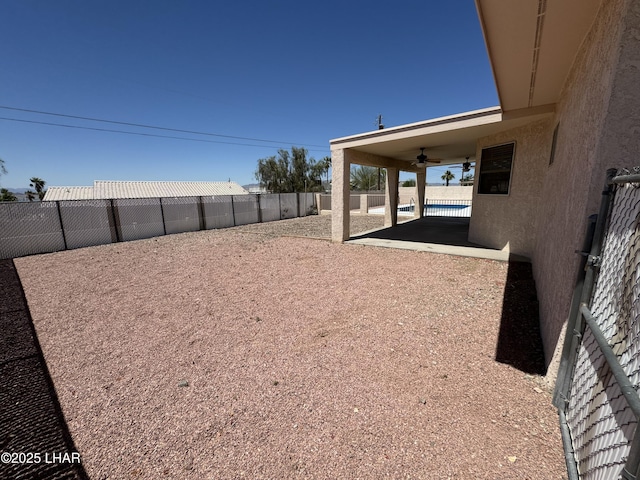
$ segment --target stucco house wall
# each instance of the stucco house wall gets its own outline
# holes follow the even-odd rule
[[[473,211],[470,222],[469,233],[469,241],[497,249],[507,249],[512,253],[532,258],[536,238],[531,234],[535,228],[536,213],[539,207],[541,189],[550,151],[553,132],[551,120],[542,120],[524,126],[479,139],[476,154],[476,174],[478,178],[481,166],[481,153],[483,148],[511,142],[515,142],[514,156],[512,166],[509,195],[478,194],[478,181],[474,187],[473,198]]]
[[[578,273],[579,259],[574,250],[581,248],[589,215],[597,213],[607,168],[629,167],[639,163],[640,154],[640,94],[640,1],[613,0],[602,2],[600,11],[575,60],[557,106],[552,128],[559,123],[554,163],[543,165],[544,173],[536,210],[535,244],[533,250],[532,260],[540,307],[541,332],[551,379],[555,377],[573,288]],[[478,212],[474,202],[474,216]]]

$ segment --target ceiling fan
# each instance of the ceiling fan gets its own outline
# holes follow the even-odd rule
[[[435,164],[440,163],[440,159],[429,159],[427,155],[424,154],[424,147],[420,147],[421,153],[416,157],[416,161],[412,161],[411,163],[417,167],[420,168],[425,168],[427,164],[427,163],[431,163]]]

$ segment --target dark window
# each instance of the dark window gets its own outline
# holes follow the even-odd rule
[[[482,149],[479,179],[479,183],[478,194],[508,194],[509,190],[514,149],[516,143],[510,143],[502,145]]]

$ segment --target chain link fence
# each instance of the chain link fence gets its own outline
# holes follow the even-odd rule
[[[640,478],[640,435],[635,435],[640,411],[640,398],[637,393],[640,383],[640,178],[638,172],[619,175],[614,171],[609,171],[599,215],[585,242],[591,248],[583,250],[585,270],[577,282],[553,403],[559,408],[562,435],[570,479],[606,480]]]
[[[170,234],[222,228],[306,216],[316,212],[315,193],[288,193],[284,194],[274,194],[198,197],[87,200],[24,203],[0,202],[0,259],[13,258],[22,256],[146,238]]]

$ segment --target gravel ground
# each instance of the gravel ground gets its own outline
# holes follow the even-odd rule
[[[331,239],[331,216],[324,214],[315,216],[303,217],[282,221],[254,224],[247,225],[235,228],[240,231],[280,236],[282,235],[300,236]],[[350,217],[350,235],[384,227],[384,215],[366,215],[352,214]]]
[[[333,244],[327,241],[281,236],[286,233],[326,238],[328,217],[318,216],[275,223],[176,235],[15,259],[38,334],[63,411],[86,470],[91,479],[371,478],[478,479],[560,479],[566,476],[556,412],[541,379],[494,360],[508,263],[400,250]]]

